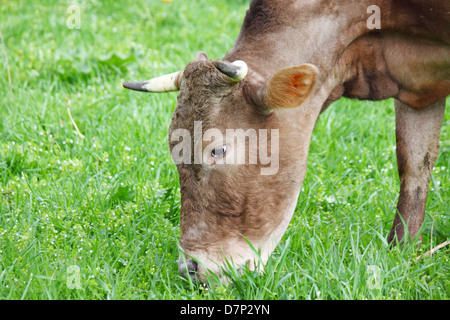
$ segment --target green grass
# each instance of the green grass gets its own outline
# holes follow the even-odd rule
[[[441,152],[433,172],[422,245],[419,249],[410,244],[391,250],[385,241],[393,220],[399,187],[395,156],[394,109],[392,100],[377,103],[339,100],[321,116],[313,136],[307,174],[293,220],[262,274],[246,270],[241,275],[230,267],[230,285],[199,286],[183,281],[177,273],[180,198],[177,171],[170,159],[167,142],[167,131],[177,94],[144,94],[122,90],[121,80],[144,79],[183,68],[202,49],[212,58],[220,58],[231,48],[237,36],[248,2],[243,0],[147,1],[81,1],[81,30],[66,27],[68,2],[4,0],[0,6],[0,28],[5,40],[12,80],[12,97],[10,93],[3,47],[0,56],[0,299],[450,299],[450,289],[448,248],[417,262],[415,258],[450,236],[450,112],[448,107],[441,136]],[[381,274],[380,288],[370,287],[373,265]],[[79,288],[73,287],[72,266],[79,269]],[[68,107],[78,131],[68,113]]]

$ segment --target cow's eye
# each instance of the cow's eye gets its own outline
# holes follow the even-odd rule
[[[226,153],[227,147],[228,146],[225,145],[212,149],[211,154],[212,157],[216,158],[223,157]]]

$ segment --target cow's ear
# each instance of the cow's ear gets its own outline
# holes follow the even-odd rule
[[[209,60],[209,59],[207,55],[205,52],[199,51],[201,52],[197,52],[195,59],[197,61],[205,61]]]
[[[266,83],[261,93],[263,95],[262,100],[264,107],[270,110],[281,108],[292,108],[300,106],[309,96],[315,83],[318,70],[316,66],[309,64],[303,64],[301,65],[287,68],[277,71]]]

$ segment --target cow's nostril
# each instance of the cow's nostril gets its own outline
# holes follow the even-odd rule
[[[197,272],[197,269],[198,265],[194,260],[190,259],[186,262],[187,264],[187,268],[189,272],[189,273],[193,273]]]
[[[197,279],[196,278],[196,274],[198,266],[198,264],[193,260],[189,258],[184,261],[182,260],[179,261],[179,265],[178,270],[181,275],[186,278],[190,277],[193,280]]]

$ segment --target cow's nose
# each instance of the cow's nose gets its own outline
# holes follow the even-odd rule
[[[188,280],[189,276],[194,282],[196,280],[196,276],[198,264],[193,260],[189,258],[188,258],[184,260],[180,259],[178,263],[178,270],[181,275]]]

